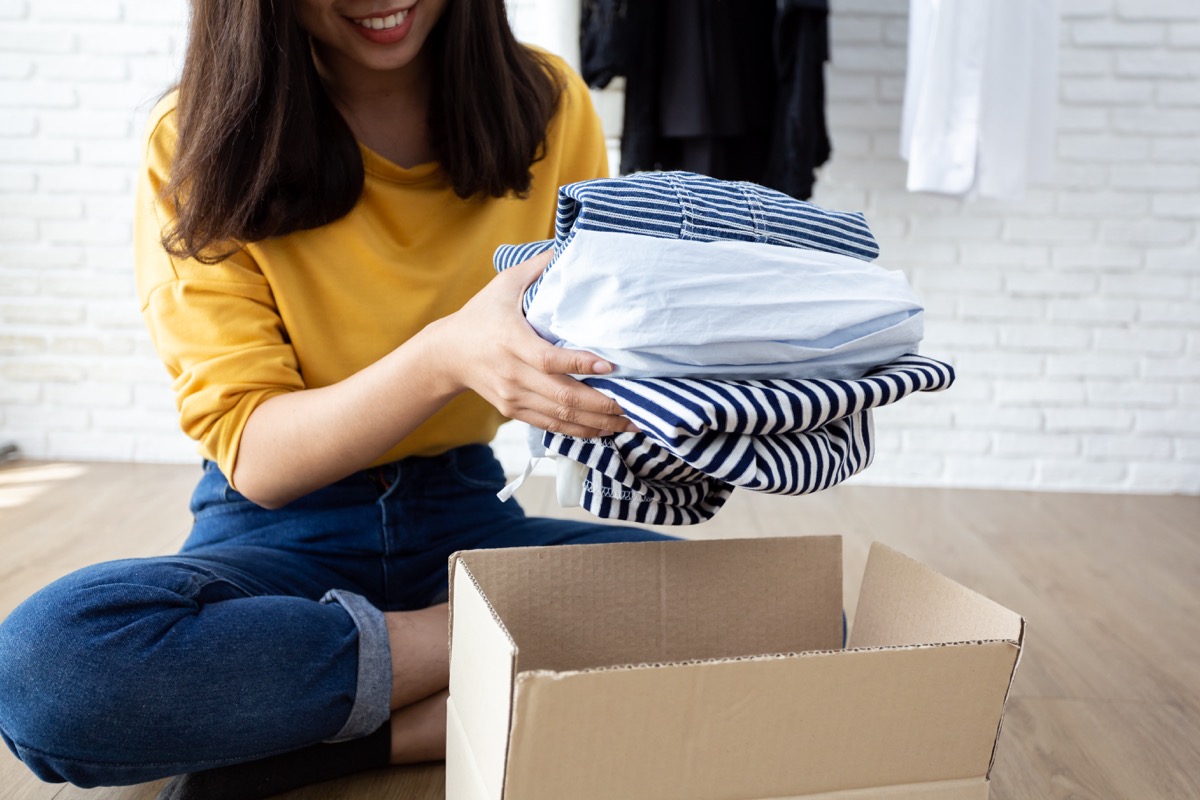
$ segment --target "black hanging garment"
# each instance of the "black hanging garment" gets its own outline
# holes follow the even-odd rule
[[[826,162],[831,154],[831,145],[826,125],[824,65],[829,59],[828,18],[828,0],[782,0],[775,27],[774,49],[779,84],[774,127],[772,133],[767,185],[794,197],[806,199],[811,196],[817,168]]]
[[[658,168],[657,146],[659,48],[664,20],[664,0],[584,0],[581,10],[581,73],[588,86],[605,88],[614,76],[626,77],[620,171],[625,174]]]
[[[811,195],[815,169],[827,160],[830,149],[824,114],[824,63],[828,56],[827,28],[828,0],[635,0],[585,0],[582,9],[581,43],[583,76],[590,85],[601,89],[617,74],[626,77],[621,172],[682,169],[726,180],[751,180],[806,200]]]

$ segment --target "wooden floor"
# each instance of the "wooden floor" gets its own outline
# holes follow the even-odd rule
[[[1145,800],[1200,798],[1200,498],[872,488],[850,486],[795,500],[739,492],[713,522],[681,532],[699,538],[840,533],[846,537],[846,585],[850,618],[869,542],[882,540],[1028,617],[1028,644],[1011,697],[993,776],[993,800],[1028,800],[1082,798]],[[38,587],[73,569],[101,560],[172,552],[190,526],[186,502],[199,468],[149,465],[16,463],[0,468],[0,618]],[[293,793],[288,800],[359,798],[418,800],[442,797],[440,766],[382,771]],[[0,800],[129,800],[154,797],[159,784],[89,791],[38,782],[0,746]],[[547,481],[533,478],[520,493],[523,504],[533,513],[584,517],[556,509]]]

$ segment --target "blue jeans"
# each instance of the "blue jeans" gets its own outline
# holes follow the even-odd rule
[[[411,458],[355,474],[275,511],[259,508],[234,491],[213,463],[207,463],[191,502],[195,525],[179,555],[101,563],[64,577],[24,601],[0,626],[0,737],[40,779],[86,786],[130,784],[268,756],[324,741],[338,741],[366,735],[388,721],[391,686],[390,652],[382,612],[423,608],[445,599],[449,554],[464,549],[668,538],[645,530],[525,516],[518,504],[495,499],[505,477],[488,447],[469,445],[432,458]]]

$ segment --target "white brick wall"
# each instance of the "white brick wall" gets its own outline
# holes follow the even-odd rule
[[[925,415],[899,407],[878,413],[878,429],[902,428],[901,439],[884,438],[875,464],[859,480],[866,482],[1200,493],[1197,451],[1200,306],[1200,139],[1200,46],[1197,41],[1200,6],[1193,2],[1063,0],[1061,109],[1055,178],[1020,203],[972,202],[903,193],[904,165],[895,154],[900,115],[903,41],[907,2],[834,1],[830,115],[835,154],[817,186],[816,202],[865,210],[882,244],[881,264],[905,269],[930,311],[925,352],[955,362],[960,382],[943,396],[906,401],[943,412]]]
[[[880,449],[874,466],[856,480],[866,483],[1200,493],[1200,83],[1200,6],[1192,0],[1064,0],[1057,174],[1018,204],[907,194],[897,148],[906,36],[907,0],[834,0],[829,115],[836,156],[822,172],[815,200],[828,206],[865,211],[883,247],[882,264],[905,270],[928,307],[926,352],[956,364],[960,382],[948,393],[918,397],[877,414]],[[130,191],[142,118],[177,71],[186,14],[183,0],[0,0],[0,440],[16,440],[29,456],[191,461],[194,447],[178,433],[167,379],[150,349],[133,300],[129,243]],[[557,50],[569,52],[573,18],[558,0],[509,0],[519,34]],[[521,433],[512,427],[502,430],[499,448],[510,468],[521,463]],[[619,97],[598,97],[610,129],[619,129]]]
[[[185,34],[186,2],[153,0],[0,0],[0,441],[15,441],[29,457],[194,461],[194,445],[179,432],[166,374],[154,355],[139,316],[133,292],[130,234],[133,180],[143,122],[151,106],[176,75]]]

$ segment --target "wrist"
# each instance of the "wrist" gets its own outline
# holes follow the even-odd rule
[[[468,386],[463,378],[461,367],[461,357],[456,354],[453,345],[447,318],[442,318],[429,324],[410,340],[418,355],[426,391],[435,398],[446,401],[467,390]]]

